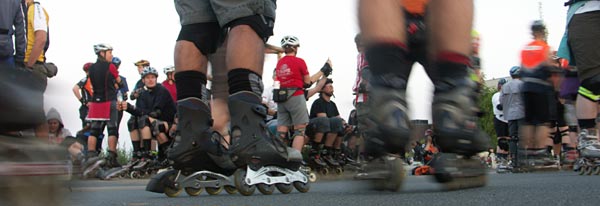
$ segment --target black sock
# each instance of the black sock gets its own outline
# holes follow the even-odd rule
[[[201,99],[204,98],[208,98],[207,94],[202,94],[206,89],[207,78],[206,74],[196,71],[184,71],[175,73],[175,82],[177,90],[177,100],[186,99],[184,98],[193,97]]]
[[[144,149],[143,150],[145,153],[145,155],[148,155],[151,149],[151,140],[147,139],[144,139],[143,142]]]
[[[133,149],[133,153],[134,155],[141,150],[140,142],[142,141],[137,140],[139,141],[132,141]]]
[[[241,68],[237,68],[228,72],[228,78],[229,94],[234,94],[238,92],[244,91],[248,91],[253,92],[259,96],[262,96],[263,84],[261,75],[258,74],[250,70]]]
[[[578,122],[580,129],[586,129],[595,128],[596,124],[595,119],[578,119]]]

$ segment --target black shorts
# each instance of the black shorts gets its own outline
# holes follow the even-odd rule
[[[557,119],[557,105],[555,95],[553,91],[549,92],[524,92],[523,97],[525,114],[524,123],[528,125],[537,125],[547,123]]]
[[[508,123],[506,123],[497,119],[498,118],[494,117],[494,121],[493,122],[497,137],[507,137],[509,136]]]

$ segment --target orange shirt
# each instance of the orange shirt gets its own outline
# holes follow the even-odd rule
[[[534,69],[536,68],[549,59],[550,50],[550,46],[546,42],[539,40],[535,40],[528,44],[527,44],[521,52],[521,62],[523,67],[527,69]]]
[[[415,14],[424,15],[426,7],[427,4],[429,0],[403,0],[402,3],[404,8],[410,13]]]

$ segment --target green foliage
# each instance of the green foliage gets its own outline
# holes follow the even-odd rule
[[[479,124],[483,131],[489,135],[491,144],[493,149],[495,149],[497,144],[497,139],[493,123],[494,117],[493,112],[493,108],[492,104],[491,99],[494,93],[497,92],[497,89],[488,87],[484,85],[481,90],[479,102],[479,107],[483,115],[479,120]]]

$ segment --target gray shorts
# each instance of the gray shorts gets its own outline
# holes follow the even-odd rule
[[[276,0],[175,0],[175,7],[180,17],[181,25],[185,25],[199,23],[218,22],[221,27],[234,20],[239,18],[258,14],[275,19]]]
[[[291,96],[288,100],[284,102],[278,103],[278,108],[277,115],[278,125],[285,126],[289,126],[305,124],[309,122],[308,114],[308,110],[306,106],[306,100],[303,94],[296,96]]]

